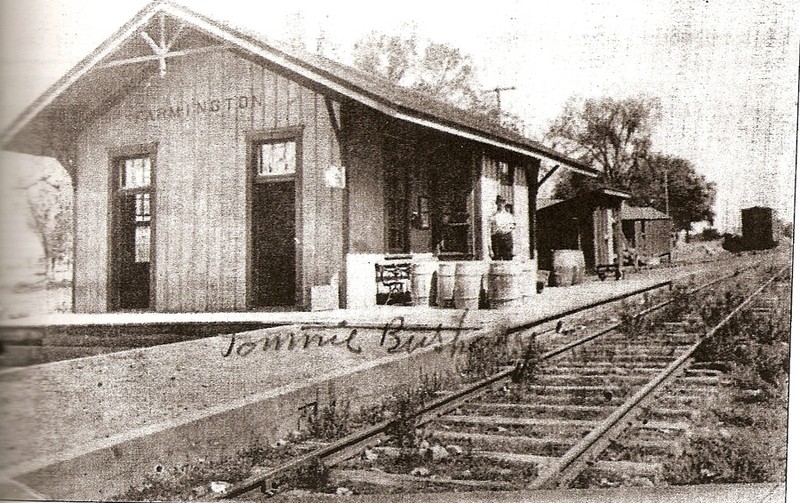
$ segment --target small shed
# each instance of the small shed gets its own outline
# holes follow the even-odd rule
[[[489,222],[497,195],[504,195],[516,214],[515,260],[530,261],[534,247],[533,218],[540,169],[554,170],[553,164],[595,177],[598,171],[486,119],[317,55],[296,52],[167,1],[153,1],[36,100],[2,135],[2,149],[58,159],[72,178],[75,197],[73,308],[76,312],[139,310],[168,312],[237,311],[256,309],[302,309],[365,308],[375,304],[383,286],[395,288],[397,282],[383,274],[388,268],[404,279],[413,263],[441,260],[488,260]]]
[[[651,207],[635,207],[623,204],[621,211],[623,233],[625,237],[627,247],[633,250],[631,254],[637,256],[640,263],[647,263],[664,259],[671,261],[672,241],[672,222],[669,216]]]
[[[622,237],[620,223],[620,209],[623,201],[631,197],[626,193],[615,189],[601,188],[564,200],[539,200],[536,217],[538,264],[540,269],[553,270],[554,250],[582,250],[586,268],[597,272],[611,267],[616,268],[620,265],[618,259],[622,252]]]

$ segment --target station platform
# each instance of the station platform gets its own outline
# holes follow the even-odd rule
[[[545,490],[535,491],[429,493],[366,495],[332,499],[328,496],[298,496],[276,497],[275,501],[288,501],[309,503],[337,501],[351,503],[474,503],[491,501],[497,503],[785,503],[786,499],[786,488],[784,483],[764,483],[762,484],[712,484],[658,488],[629,487],[625,488]]]
[[[591,282],[579,286],[547,289],[530,303],[507,310],[470,311],[386,306],[363,312],[346,310],[310,313],[215,313],[203,314],[121,313],[98,315],[68,315],[28,321],[31,327],[46,323],[95,327],[158,323],[205,322],[262,323],[270,327],[253,330],[0,371],[0,479],[14,480],[54,499],[105,499],[126,490],[132,470],[141,478],[159,466],[167,466],[230,455],[252,444],[269,444],[301,427],[308,406],[322,405],[327,395],[348,397],[354,407],[372,402],[427,373],[452,365],[445,353],[426,350],[389,354],[382,340],[388,326],[408,336],[422,337],[438,330],[444,341],[452,340],[456,334],[480,333],[501,322],[504,326],[535,323],[610,298],[710,271],[709,266],[651,271],[619,281]],[[288,334],[296,335],[296,348],[288,349]],[[320,347],[315,337],[338,341]],[[313,342],[304,349],[302,339],[309,334]],[[275,349],[277,337],[282,337],[281,349]],[[357,336],[347,341],[355,329]]]
[[[500,322],[513,326],[532,325],[542,320],[551,319],[592,304],[669,281],[681,281],[688,276],[711,274],[717,268],[730,267],[730,261],[656,269],[630,274],[620,281],[590,279],[578,285],[554,288],[550,287],[529,300],[501,310],[482,309],[467,311],[416,306],[375,306],[369,309],[345,309],[313,312],[291,311],[270,311],[182,313],[134,312],[97,313],[63,313],[0,321],[0,340],[4,349],[0,356],[0,368],[32,365],[198,339],[211,336],[262,328],[291,325],[326,326],[382,327],[402,317],[404,327],[425,329],[446,328],[477,328]],[[745,264],[754,260],[750,257],[742,257],[736,263]]]

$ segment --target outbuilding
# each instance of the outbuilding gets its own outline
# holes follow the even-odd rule
[[[559,268],[556,257],[565,250],[581,251],[584,267],[588,270],[596,272],[603,277],[609,274],[620,275],[623,244],[620,215],[621,203],[630,197],[628,193],[610,188],[599,188],[565,200],[541,200],[536,213],[536,221],[538,264],[540,269],[554,271]]]
[[[535,255],[535,199],[540,180],[558,166],[595,176],[592,168],[480,117],[313,54],[298,55],[165,0],[149,4],[38,99],[3,133],[3,149],[58,159],[72,177],[75,194],[74,309],[77,313],[134,310],[179,312],[367,307],[376,303],[381,268],[437,260],[489,260],[489,220],[498,194],[506,198],[516,215],[515,260],[528,261]]]
[[[672,251],[672,222],[669,216],[651,207],[635,207],[624,204],[621,209],[622,227],[626,242],[626,246],[629,248],[632,259],[644,264],[658,262],[664,260],[671,261]]]

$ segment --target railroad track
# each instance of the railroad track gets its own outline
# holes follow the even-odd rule
[[[566,487],[574,481],[632,479],[658,481],[661,465],[653,460],[675,446],[675,436],[683,434],[696,403],[718,386],[724,377],[716,370],[692,363],[692,355],[705,338],[712,337],[726,323],[758,298],[783,271],[768,279],[716,325],[704,333],[692,333],[683,321],[636,328],[636,321],[669,305],[669,300],[661,302],[622,322],[564,344],[553,344],[537,357],[536,365],[512,365],[482,380],[436,399],[402,421],[388,420],[331,443],[319,444],[317,448],[285,464],[254,475],[229,488],[221,498],[237,497],[257,489],[268,496],[292,488],[286,481],[310,468],[325,472],[329,486],[348,492],[487,490]],[[682,392],[667,398],[660,394],[669,385]],[[692,294],[723,281],[728,275],[686,293]],[[754,281],[757,274],[752,270],[742,275]],[[763,301],[756,309],[766,310],[772,305]],[[533,327],[517,327],[516,332],[530,331]],[[637,452],[637,461],[628,453]]]

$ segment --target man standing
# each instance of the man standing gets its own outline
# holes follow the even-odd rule
[[[492,256],[493,260],[512,260],[513,254],[513,231],[515,227],[514,217],[508,210],[505,199],[501,196],[497,196],[496,202],[497,210],[490,219],[490,224]]]

